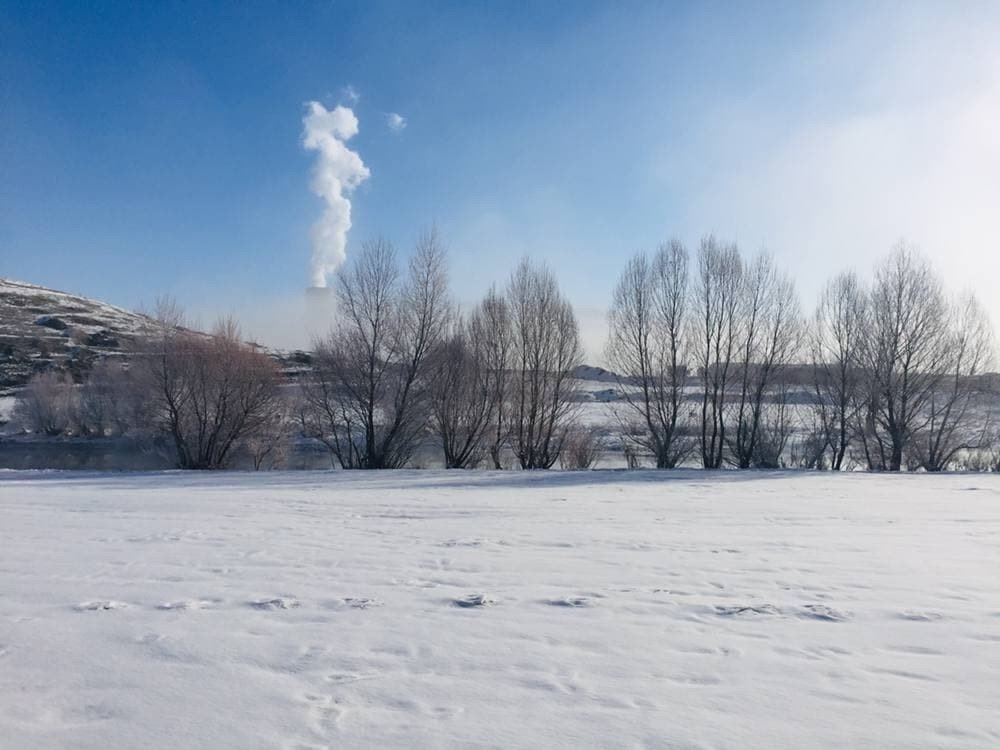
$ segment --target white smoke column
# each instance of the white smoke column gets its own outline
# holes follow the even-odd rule
[[[358,154],[347,147],[345,142],[358,133],[358,120],[351,109],[340,105],[329,111],[320,103],[313,101],[308,103],[308,112],[304,118],[303,145],[305,149],[319,152],[310,189],[326,201],[327,206],[322,216],[312,227],[312,241],[311,284],[317,287],[327,287],[327,275],[338,269],[345,259],[347,234],[351,227],[351,203],[348,197],[359,184],[369,177],[370,173]]]

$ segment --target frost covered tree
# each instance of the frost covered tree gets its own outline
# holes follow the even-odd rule
[[[551,270],[533,265],[526,257],[520,263],[509,282],[506,295],[510,313],[512,329],[510,399],[510,440],[513,451],[523,469],[548,469],[558,460],[576,404],[573,370],[581,364],[582,354],[577,321],[570,302],[563,296]]]
[[[617,283],[608,317],[609,336],[605,351],[607,361],[617,377],[623,408],[617,412],[624,435],[654,457],[657,468],[673,468],[692,452],[694,445],[684,425],[683,391],[688,369],[685,334],[690,310],[688,252],[680,242],[674,241],[659,247],[651,259],[644,253],[637,254],[627,265]]]
[[[57,436],[71,431],[76,423],[79,405],[79,396],[71,378],[65,374],[49,370],[34,375],[20,394],[15,405],[13,416],[16,423],[26,430],[35,433],[51,436]]]
[[[144,424],[145,399],[136,386],[135,377],[127,363],[115,359],[107,358],[99,361],[88,372],[86,378],[79,388],[78,431],[82,434],[94,436],[121,435]]]

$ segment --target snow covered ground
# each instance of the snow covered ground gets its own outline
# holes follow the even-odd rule
[[[978,476],[891,476],[689,472],[461,473],[432,472],[130,475],[0,473],[0,747],[6,748],[556,748],[999,747],[1000,743],[1000,477]]]

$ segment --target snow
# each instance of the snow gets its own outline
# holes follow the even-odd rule
[[[0,426],[2,426],[10,421],[13,417],[17,402],[17,398],[13,396],[4,396],[0,395]]]
[[[478,473],[412,471],[367,473],[181,474],[118,475],[4,472],[0,477],[0,746],[14,748],[439,748],[653,748],[896,747],[995,748],[1000,739],[1000,478],[979,475],[907,476],[676,472]]]
[[[105,328],[137,334],[146,333],[155,328],[155,323],[149,317],[101,301],[21,281],[0,277],[0,300],[8,301],[12,309],[21,308],[24,312],[24,318],[57,317],[69,316],[74,321],[73,325],[87,331],[93,331]],[[16,324],[21,321],[3,321],[0,325],[0,334],[10,327],[19,332]],[[75,320],[81,314],[85,315],[85,322]],[[38,313],[32,312],[37,307]]]

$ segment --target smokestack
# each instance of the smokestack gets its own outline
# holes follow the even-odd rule
[[[331,314],[335,306],[335,299],[333,289],[326,286],[310,286],[305,289],[306,310],[308,317],[312,319]]]
[[[370,173],[358,154],[347,147],[345,142],[358,133],[358,120],[350,108],[340,105],[329,111],[320,103],[313,101],[308,103],[308,112],[304,118],[303,148],[319,152],[310,189],[327,203],[322,217],[312,226],[312,257],[310,273],[312,288],[326,288],[328,276],[345,261],[347,234],[351,226],[351,203],[349,196],[358,185],[369,177]]]
[[[321,338],[328,334],[332,327],[336,316],[336,302],[333,288],[327,287],[310,286],[305,288],[303,310],[304,314],[303,329],[311,339]]]
[[[308,286],[305,290],[307,300],[310,300],[317,303],[324,303],[333,299],[333,291],[330,287],[324,286]]]

